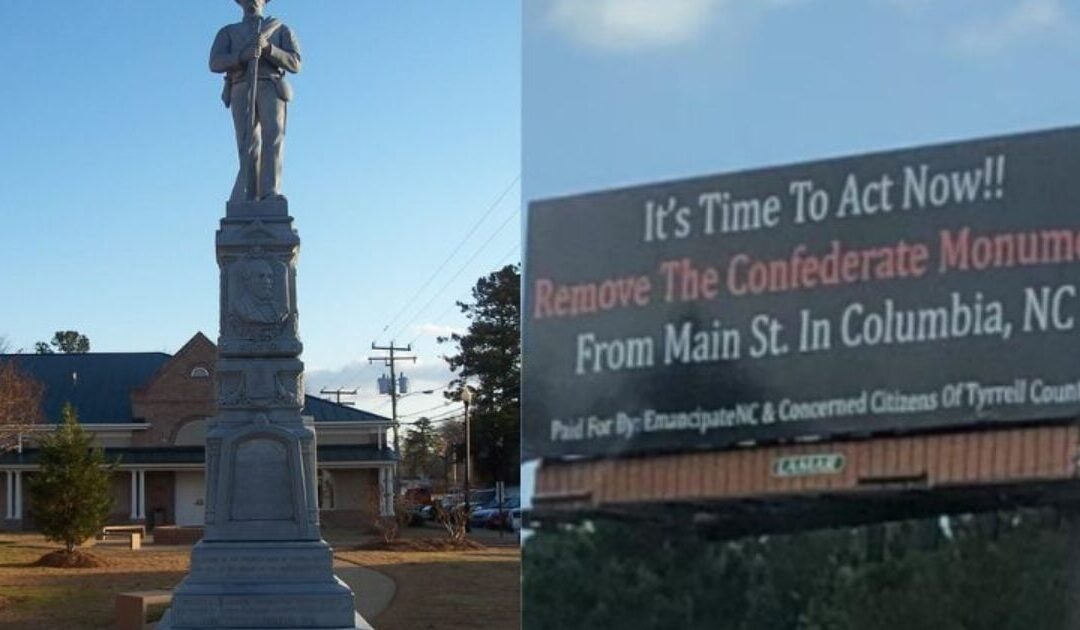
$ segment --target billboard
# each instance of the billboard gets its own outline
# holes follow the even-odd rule
[[[523,449],[526,456],[560,457],[715,448],[743,443],[1080,417],[1080,128],[1066,128],[689,179],[533,202],[529,205],[523,303]]]

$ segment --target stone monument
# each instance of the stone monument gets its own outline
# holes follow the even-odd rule
[[[353,592],[332,572],[332,550],[320,536],[316,471],[316,438],[311,421],[300,416],[304,401],[302,346],[298,336],[296,268],[300,242],[280,186],[285,110],[292,93],[283,75],[300,70],[300,52],[295,36],[282,22],[262,16],[266,0],[235,0],[244,8],[244,21],[221,29],[212,47],[210,70],[226,74],[225,103],[232,108],[241,168],[215,238],[220,273],[220,329],[217,371],[218,414],[208,422],[206,441],[205,535],[192,551],[191,572],[174,591],[172,605],[158,625],[158,630],[233,629],[357,629],[370,627],[355,611]]]

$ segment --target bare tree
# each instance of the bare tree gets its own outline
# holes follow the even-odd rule
[[[436,519],[444,528],[447,532],[450,541],[455,544],[461,544],[466,538],[469,515],[464,508],[464,505],[460,505],[448,507],[444,507],[437,502],[435,505],[436,515]]]
[[[389,544],[397,539],[402,529],[408,525],[415,505],[410,501],[402,497],[394,498],[394,516],[381,516],[381,498],[374,492],[369,498],[369,511],[372,517],[372,526],[381,536],[384,543]]]
[[[42,421],[41,400],[43,389],[42,384],[32,377],[22,372],[13,361],[0,361],[0,452],[16,449],[21,442],[21,437]]]

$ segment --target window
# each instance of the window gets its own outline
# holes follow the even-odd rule
[[[210,373],[208,369],[202,366],[197,366],[192,370],[190,374],[191,378],[210,378]]]

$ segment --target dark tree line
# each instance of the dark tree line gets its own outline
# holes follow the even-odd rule
[[[1061,517],[1053,511],[1027,511],[824,531],[723,542],[705,542],[688,533],[661,532],[640,526],[605,522],[541,532],[528,540],[524,551],[523,616],[526,630],[573,628],[756,630],[1055,630],[1064,626],[1067,534]]]

